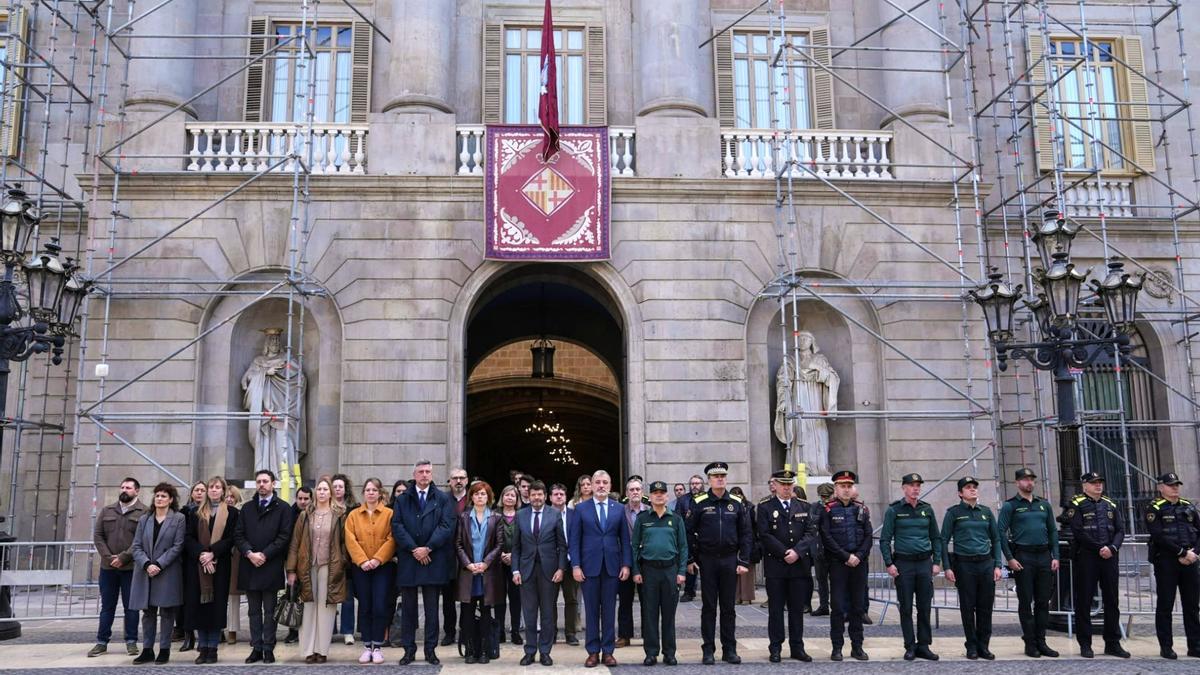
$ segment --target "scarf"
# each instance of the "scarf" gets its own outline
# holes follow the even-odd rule
[[[218,541],[222,538],[228,515],[228,508],[226,504],[221,503],[217,506],[215,522],[210,533],[208,520],[204,518],[198,518],[198,538],[203,551],[210,549],[212,540]],[[212,602],[214,598],[214,592],[213,575],[205,572],[201,565],[199,572],[200,600],[201,604],[207,604]]]

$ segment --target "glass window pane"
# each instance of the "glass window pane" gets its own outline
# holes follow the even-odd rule
[[[337,56],[337,69],[336,73],[334,111],[333,121],[339,123],[348,123],[350,119],[351,60],[351,54],[347,52],[339,52]]]
[[[749,65],[748,59],[735,59],[734,66],[735,121],[737,128],[751,128],[750,96]]]
[[[506,38],[505,47],[511,49],[519,49],[521,45],[521,29],[506,29]]]
[[[332,27],[319,27],[316,32],[316,47],[326,47],[330,46],[332,38]]]
[[[271,84],[272,89],[271,110],[271,122],[282,122],[287,120],[289,116],[289,101],[288,94],[290,61],[286,59],[275,59]]]
[[[343,27],[338,30],[337,46],[343,48],[350,48],[352,45],[352,28],[348,27]]]
[[[572,30],[568,32],[568,49],[573,50],[583,50],[583,32],[578,30]]]
[[[754,109],[755,118],[753,122],[756,128],[767,128],[771,126],[769,104],[769,98],[770,82],[768,72],[768,63],[764,60],[755,60],[754,65],[754,90],[753,94],[755,104]]]
[[[793,99],[794,103],[792,112],[794,128],[807,129],[814,127],[811,122],[808,79],[810,70],[800,67],[792,68],[792,80],[794,92]]]
[[[747,36],[744,34],[735,33],[733,36],[733,52],[741,54],[747,52]]]
[[[527,29],[526,34],[526,48],[540,50],[541,42],[541,37],[542,31],[539,29]]]
[[[1114,151],[1107,151],[1108,159],[1108,166],[1112,168],[1124,168],[1124,161],[1116,152],[1124,153],[1121,123],[1117,118],[1118,114],[1116,106],[1107,102],[1116,100],[1115,68],[1105,67],[1100,69],[1103,92],[1100,98],[1105,103],[1101,107],[1101,115],[1106,118],[1107,132],[1105,141]]]
[[[569,56],[568,61],[568,83],[567,87],[569,96],[567,124],[584,124],[584,93],[585,89],[584,78],[584,58],[580,56]]]
[[[1072,56],[1076,54],[1076,44],[1073,42],[1064,42],[1061,46],[1061,53],[1064,55],[1072,55]]]
[[[554,30],[554,46],[556,51],[562,50],[562,35],[563,31],[559,30]],[[540,51],[540,41],[538,47]]]
[[[534,123],[538,117],[538,107],[540,95],[540,70],[539,65],[540,57],[536,55],[527,55],[525,58],[526,62],[525,89],[525,112],[524,123]]]
[[[556,84],[557,90],[557,104],[560,123],[567,123],[567,115],[564,111],[567,101],[567,92],[563,89],[565,72],[564,69],[564,57],[560,55],[556,55],[555,62]],[[539,80],[539,107],[540,105],[540,78]]]
[[[275,27],[275,35],[279,37],[286,37],[290,36],[292,32],[293,26],[287,25],[280,25],[276,24]]]
[[[315,111],[314,122],[328,122],[330,111],[330,52],[318,52],[316,60],[316,82]],[[302,96],[298,96],[297,105],[302,108],[305,102]]]
[[[504,105],[504,122],[510,124],[518,124],[522,122],[521,115],[522,90],[521,57],[517,55],[507,55],[505,61],[505,67],[504,80],[505,84]]]
[[[754,53],[759,54],[767,54],[767,36],[759,34],[752,37],[752,42]]]

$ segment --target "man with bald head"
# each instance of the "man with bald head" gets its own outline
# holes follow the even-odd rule
[[[632,562],[629,530],[625,522],[622,505],[610,498],[611,478],[605,470],[597,470],[592,477],[593,498],[579,503],[569,516],[567,537],[573,578],[582,585],[586,617],[586,647],[588,655],[585,666],[590,668],[602,664],[609,667],[617,665],[613,652],[615,648],[615,614],[619,581],[627,580]]]

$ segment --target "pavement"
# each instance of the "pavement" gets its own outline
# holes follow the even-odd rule
[[[881,607],[874,607],[875,624],[866,627],[865,648],[871,659],[868,663],[849,660],[839,663],[829,662],[830,642],[827,618],[805,617],[806,649],[815,661],[809,665],[787,660],[777,665],[768,663],[767,612],[757,604],[738,606],[738,651],[744,661],[740,666],[717,665],[712,672],[726,675],[793,668],[829,673],[842,672],[849,668],[862,673],[955,673],[1021,674],[1040,675],[1066,675],[1102,672],[1137,673],[1200,673],[1200,659],[1185,657],[1181,623],[1176,623],[1176,649],[1182,656],[1175,662],[1160,659],[1151,618],[1138,615],[1126,626],[1130,636],[1123,644],[1134,656],[1129,660],[1100,656],[1092,660],[1080,659],[1075,641],[1062,633],[1052,633],[1047,641],[1063,655],[1059,659],[1025,658],[1015,615],[997,612],[991,649],[997,656],[996,662],[966,661],[957,612],[939,611],[933,648],[943,658],[937,662],[905,662],[895,607],[889,608],[880,623]],[[0,644],[0,671],[44,674],[81,672],[84,668],[96,675],[123,673],[165,673],[194,667],[195,652],[173,652],[170,666],[133,666],[120,641],[110,643],[111,653],[93,659],[85,655],[94,642],[95,620],[23,621],[23,637]],[[241,662],[250,651],[242,632],[237,646],[221,645],[218,664],[203,666],[206,672],[246,672],[251,669],[318,669],[323,673],[362,673],[364,668],[395,669],[400,649],[384,649],[386,665],[365,667],[356,663],[362,647],[334,644],[327,665],[306,666],[295,645],[277,644],[275,666],[246,666]],[[679,642],[679,671],[700,667],[699,613],[700,601],[681,605],[677,614]],[[501,658],[482,668],[495,673],[537,673],[543,666],[519,667],[523,648],[502,644]],[[435,668],[420,661],[409,667],[426,674],[439,671],[467,673],[480,667],[466,665],[452,646],[437,649],[443,664]],[[552,651],[556,666],[545,670],[584,672],[585,649],[558,643]],[[640,668],[644,655],[639,638],[631,646],[614,652],[621,670]],[[1104,645],[1099,636],[1095,642],[1098,652]],[[120,636],[121,621],[119,617],[114,627]],[[758,602],[765,599],[760,588]],[[587,670],[592,674],[604,668]]]

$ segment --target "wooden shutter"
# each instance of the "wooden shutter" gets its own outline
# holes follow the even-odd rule
[[[373,28],[366,21],[355,21],[352,25],[352,54],[351,101],[350,123],[362,124],[367,122],[370,109],[370,96]]]
[[[606,46],[604,26],[587,26],[586,31],[586,77],[587,79],[585,124],[592,126],[603,126],[607,124]]]
[[[714,63],[716,98],[716,109],[719,126],[723,129],[731,129],[736,127],[736,108],[733,67],[733,55],[732,30],[728,30],[716,38],[712,44]]]
[[[482,122],[486,124],[498,124],[502,122],[503,102],[504,25],[496,23],[489,23],[484,26],[483,35],[483,51]]]
[[[265,96],[265,84],[266,60],[261,60],[248,66],[246,73],[244,103],[244,121],[253,122],[262,122],[264,118]],[[266,52],[269,36],[268,31],[270,23],[268,17],[262,16],[249,18],[249,35],[263,37],[251,37],[249,40],[248,57],[252,59],[260,57]]]
[[[1124,61],[1128,66],[1126,74],[1129,104],[1127,117],[1134,121],[1129,122],[1130,137],[1132,141],[1132,147],[1123,153],[1129,157],[1147,172],[1155,171],[1155,151],[1150,112],[1147,83],[1144,77],[1145,65],[1142,38],[1137,36],[1125,36],[1121,40]]]
[[[7,91],[0,114],[0,152],[9,157],[16,157],[20,150],[24,89],[22,79],[25,69],[14,67],[9,70],[4,87]],[[28,38],[28,15],[24,9],[17,7],[8,17],[9,33],[22,39],[7,39],[7,61],[12,64],[24,63],[26,53],[25,42]]]
[[[831,73],[818,67],[814,67],[807,72],[812,72],[811,87],[813,102],[814,122],[816,129],[836,129],[834,93],[834,79]],[[831,67],[830,30],[828,26],[820,26],[812,29],[809,36],[813,61],[827,68]],[[799,61],[804,61],[802,56]]]
[[[1029,76],[1031,80],[1030,92],[1033,133],[1039,171],[1053,171],[1056,165],[1054,139],[1055,133],[1048,113],[1049,95],[1045,84],[1049,81],[1049,68],[1045,59],[1046,47],[1044,35],[1030,33],[1027,39],[1028,55],[1028,63],[1032,66]]]

